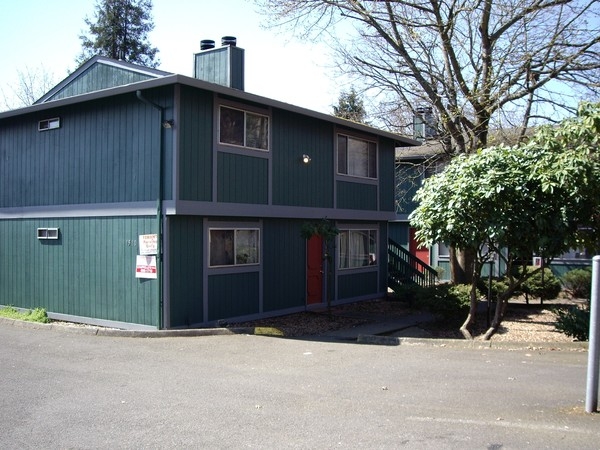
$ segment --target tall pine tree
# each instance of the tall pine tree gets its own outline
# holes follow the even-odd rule
[[[352,86],[349,92],[344,91],[340,94],[337,106],[333,106],[333,111],[335,116],[356,122],[365,123],[366,117],[366,111],[362,100]]]
[[[158,49],[150,45],[148,38],[148,34],[154,27],[151,11],[153,6],[151,0],[97,0],[94,21],[86,17],[85,22],[89,29],[88,33],[80,36],[82,43],[82,52],[76,61],[79,65],[92,57],[98,55],[142,65],[149,67],[158,67],[159,61],[156,57]]]

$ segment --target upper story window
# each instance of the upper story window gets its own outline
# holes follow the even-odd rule
[[[357,177],[377,179],[377,146],[375,142],[365,140],[345,135],[339,134],[337,141],[337,170],[339,174],[349,175]]]
[[[269,147],[269,117],[267,116],[248,111],[222,106],[220,107],[219,128],[219,143],[261,150],[268,151]]]
[[[60,128],[60,118],[50,118],[52,119],[47,119],[39,121],[38,126],[38,131],[43,131],[55,129]]]

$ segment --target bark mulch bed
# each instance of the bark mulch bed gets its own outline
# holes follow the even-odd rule
[[[327,310],[299,313],[242,323],[229,324],[229,326],[257,327],[274,328],[281,331],[285,337],[314,336],[332,331],[354,327],[385,318],[405,316],[417,312],[404,302],[390,299],[361,302],[333,307],[330,315]],[[558,331],[554,327],[557,309],[565,308],[574,302],[565,298],[550,301],[545,301],[542,306],[538,300],[532,300],[529,305],[522,299],[513,300],[509,303],[504,320],[498,332],[492,337],[493,341],[534,342],[573,342],[572,338]],[[438,321],[421,325],[413,330],[416,337],[464,339],[458,328],[461,324]],[[476,339],[487,329],[487,316],[484,305],[483,311],[478,318],[477,330],[475,330]],[[411,336],[411,328],[402,335]]]

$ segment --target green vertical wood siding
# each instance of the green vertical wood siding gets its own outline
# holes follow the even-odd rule
[[[259,313],[259,272],[245,272],[245,273],[221,275],[209,275],[208,280],[208,307],[209,321],[255,314]]]
[[[396,206],[396,213],[401,214],[409,214],[419,205],[414,199],[414,197],[421,184],[423,169],[421,165],[411,161],[397,165],[396,170],[395,202]]]
[[[388,231],[387,222],[379,222],[379,233],[378,237],[379,251],[378,259],[379,263],[379,292],[387,292],[388,282],[387,278],[387,274],[388,266],[387,268],[388,254]]]
[[[238,47],[232,46],[227,46],[195,54],[194,69],[195,78],[241,90],[244,90],[244,50]]]
[[[407,250],[409,249],[409,222],[390,222],[388,225],[390,239],[394,240],[398,244],[402,246]]]
[[[217,187],[217,197],[219,202],[264,204],[268,204],[268,160],[264,158],[254,157],[222,152],[218,152]]]
[[[213,98],[212,93],[182,86],[181,91],[181,108],[178,128],[179,132],[179,198],[183,200],[200,201],[212,201],[212,152],[214,139],[213,134]]]
[[[158,156],[161,136],[160,115],[158,111],[141,102],[133,95],[80,104],[21,117],[4,121],[0,131],[0,177],[2,184],[0,195],[0,207],[14,207],[146,201],[155,200],[158,194]],[[39,120],[60,116],[61,128],[41,132],[37,130]],[[165,166],[166,181],[165,186],[169,185],[172,164],[168,162]],[[171,147],[165,148],[165,161],[170,161]],[[171,194],[168,187],[167,198]],[[170,140],[164,139],[169,146]]]
[[[55,100],[109,88],[133,83],[150,79],[156,77],[151,75],[132,71],[104,64],[96,64],[53,96],[47,100]]]
[[[345,274],[341,273],[338,277],[338,300],[349,299],[374,294],[380,292],[378,288],[378,273],[375,271],[359,273],[358,272]]]
[[[375,185],[338,181],[337,184],[337,208],[344,209],[371,210],[375,211],[378,209],[377,196],[377,186]]]
[[[273,184],[273,204],[281,205],[328,208],[333,206],[333,196],[334,152],[333,148],[334,136],[332,124],[274,108],[272,118],[273,125],[272,138]],[[309,164],[302,163],[303,154],[309,155],[311,159]]]
[[[282,309],[304,306],[306,301],[306,242],[301,236],[302,221],[284,220],[266,220],[263,225],[263,256],[264,290],[263,304],[264,312],[274,311]]]
[[[204,322],[203,311],[203,266],[206,260],[203,251],[203,222],[201,217],[183,216],[169,217],[169,257],[170,263],[169,276],[170,327],[176,327],[187,326]]]
[[[51,312],[116,321],[158,326],[157,280],[141,280],[135,278],[135,267],[138,250],[138,235],[156,233],[156,219],[148,217],[140,218],[96,218],[6,220],[0,221],[0,303],[26,308],[42,307]],[[60,240],[37,240],[36,233],[37,227],[60,227]]]
[[[386,139],[380,139],[378,148],[379,152],[378,167],[379,189],[379,209],[382,211],[395,211],[395,147],[393,141]]]

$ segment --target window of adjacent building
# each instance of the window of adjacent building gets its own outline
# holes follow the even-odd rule
[[[371,229],[366,229],[362,230],[356,229],[340,230],[339,237],[339,269],[354,268],[368,266],[377,264],[376,258],[377,252],[377,230]]]
[[[51,119],[47,119],[39,121],[38,126],[38,131],[43,131],[55,129],[60,128],[60,118],[53,118]]]
[[[443,257],[445,257],[449,258],[450,256],[450,247],[444,243],[438,243],[438,256]]]
[[[269,129],[269,118],[270,117],[252,112],[222,106],[220,107],[219,130],[219,143],[261,150],[268,150],[269,141],[268,137]]]
[[[259,229],[240,229],[232,228],[230,229],[209,229],[209,244],[210,250],[209,263],[210,267],[225,266],[251,265],[259,263]]]
[[[377,179],[377,146],[375,142],[365,140],[339,134],[337,141],[337,149],[338,173],[357,177]]]

